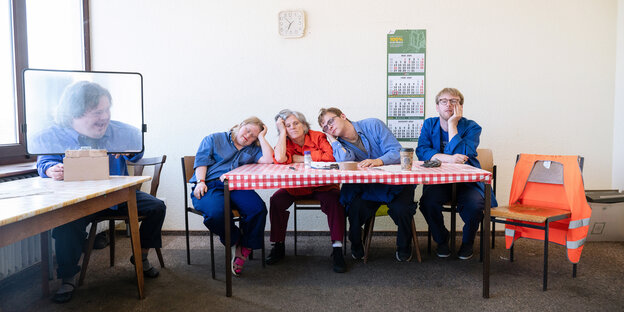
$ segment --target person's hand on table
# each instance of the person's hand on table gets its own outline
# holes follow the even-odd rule
[[[59,163],[47,169],[45,173],[46,175],[54,180],[63,180],[64,178],[64,167],[63,163]]]
[[[440,160],[441,162],[446,163],[455,163],[462,164],[466,162],[469,158],[465,155],[461,154],[447,155],[449,154],[437,154],[432,157],[433,158],[431,159],[436,158]]]
[[[194,195],[197,199],[201,199],[208,189],[205,183],[206,182],[198,182],[194,190]]]
[[[358,163],[358,167],[361,168],[374,167],[381,166],[383,165],[383,161],[379,159],[366,159]]]

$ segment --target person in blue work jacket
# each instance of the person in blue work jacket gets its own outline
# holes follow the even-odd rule
[[[108,133],[113,137],[121,139],[114,129],[111,133],[110,118],[111,95],[106,89],[97,84],[83,81],[69,86],[64,92],[61,98],[57,112],[74,112],[60,116],[56,115],[58,120],[69,119],[62,132],[48,132],[48,136],[41,138],[42,149],[46,149],[45,144],[52,146],[62,146],[67,149],[78,149],[85,146],[99,148],[106,144],[102,140],[110,141],[104,134]],[[55,302],[62,303],[69,301],[72,297],[77,284],[76,278],[81,269],[78,263],[83,251],[83,246],[87,235],[86,226],[98,216],[127,215],[127,203],[124,203],[58,227],[53,230],[52,235],[55,239],[56,256],[58,265],[57,276],[62,279],[62,285],[52,298]],[[166,207],[164,202],[144,192],[136,191],[136,197],[138,214],[145,217],[141,223],[140,230],[144,276],[154,278],[159,275],[159,271],[149,263],[147,258],[149,249],[162,247],[161,230],[165,217]],[[64,180],[63,155],[40,155],[37,160],[37,169],[40,177],[58,180]],[[128,175],[126,160],[133,162],[140,160],[144,153],[109,155],[109,174],[114,175]],[[129,260],[134,263],[134,257]]]
[[[461,92],[454,88],[444,88],[435,97],[436,107],[439,117],[428,118],[424,122],[418,142],[416,153],[419,160],[424,161],[437,159],[444,163],[465,163],[474,167],[481,168],[479,162],[476,157],[482,129],[476,122],[463,117],[463,110],[464,98]],[[482,182],[473,183],[458,183],[456,187],[458,211],[464,222],[462,244],[458,252],[458,257],[463,260],[470,259],[473,255],[473,244],[480,222],[483,218],[484,200],[484,186]],[[438,245],[436,255],[442,258],[450,257],[451,253],[449,246],[449,233],[444,224],[442,213],[443,204],[451,200],[452,192],[452,184],[442,184],[438,185],[424,185],[423,194],[420,200],[420,207],[434,239]],[[497,207],[497,202],[492,194],[492,207]]]
[[[353,259],[361,259],[364,255],[362,240],[362,225],[373,216],[382,204],[388,204],[388,213],[398,227],[396,243],[397,247],[395,256],[398,261],[410,261],[412,256],[411,241],[411,222],[417,206],[414,201],[415,185],[357,184],[342,184],[340,201],[345,206],[350,224],[349,235]],[[318,118],[318,122],[331,144],[336,161],[357,161],[359,167],[363,168],[394,164],[400,163],[400,152],[401,146],[389,129],[380,119],[372,118],[351,122],[340,109],[332,107],[321,109]]]
[[[273,163],[273,149],[266,139],[267,128],[261,120],[256,117],[250,117],[230,129],[230,131],[214,133],[205,137],[199,145],[194,164],[195,173],[189,182],[195,184],[191,196],[194,208],[202,212],[204,219],[204,225],[213,233],[219,235],[221,242],[225,243],[224,208],[224,185],[220,178],[224,174],[242,165],[254,163]],[[267,211],[266,205],[259,195],[253,190],[237,190],[230,192],[231,206],[239,212],[242,218],[240,229],[231,221],[231,233],[233,253],[231,268],[233,274],[238,277],[242,272],[244,264],[252,250],[262,248]]]

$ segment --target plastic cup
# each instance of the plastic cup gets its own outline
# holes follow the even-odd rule
[[[401,170],[406,171],[411,171],[413,162],[414,150],[413,148],[401,148],[400,153],[401,166]]]

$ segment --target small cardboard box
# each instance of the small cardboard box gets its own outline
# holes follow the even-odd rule
[[[589,204],[592,209],[592,215],[590,221],[587,241],[624,241],[624,194],[620,193],[616,190],[606,190],[590,191],[586,191]]]
[[[109,159],[106,150],[67,150],[65,154],[64,162],[64,181],[104,180],[105,179],[109,179]]]

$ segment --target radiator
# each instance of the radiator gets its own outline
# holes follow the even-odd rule
[[[0,280],[23,270],[33,265],[38,264],[41,260],[40,235],[36,235],[28,238],[16,243],[0,248]]]

